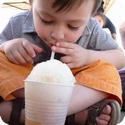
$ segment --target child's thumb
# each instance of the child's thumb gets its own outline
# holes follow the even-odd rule
[[[41,53],[43,50],[44,49],[39,47],[39,46],[32,44],[32,46],[35,52],[37,53]]]

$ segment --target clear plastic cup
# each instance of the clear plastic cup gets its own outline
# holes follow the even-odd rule
[[[25,81],[25,109],[26,125],[64,125],[67,114],[67,111],[71,97],[74,85],[63,85],[39,83],[37,82]]]

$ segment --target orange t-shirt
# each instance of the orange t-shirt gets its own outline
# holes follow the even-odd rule
[[[24,83],[23,81],[27,76],[30,72],[32,68],[32,65],[27,65],[23,66],[14,64],[10,62],[4,54],[0,52],[0,96],[4,98],[6,100],[10,100],[16,98],[10,93],[14,92],[14,91],[24,87]]]

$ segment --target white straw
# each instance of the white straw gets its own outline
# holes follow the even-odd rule
[[[54,59],[55,51],[54,53],[52,50],[50,59]]]

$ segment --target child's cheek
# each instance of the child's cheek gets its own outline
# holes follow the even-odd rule
[[[47,29],[38,28],[37,31],[38,36],[42,39],[45,40],[47,40],[49,36],[49,34],[47,30]]]
[[[68,41],[72,43],[75,43],[81,36],[83,32],[84,31],[80,31],[78,32],[70,33],[70,35],[67,35],[66,41]]]

